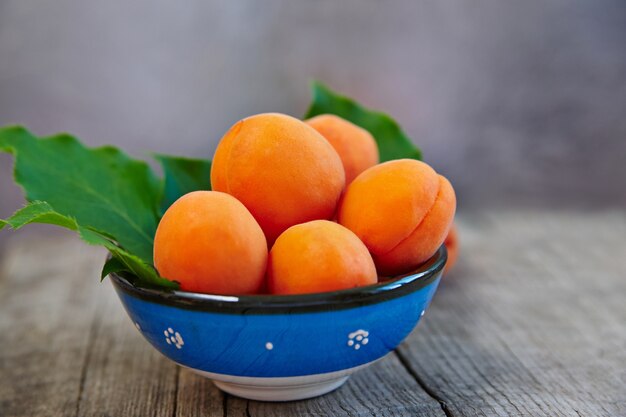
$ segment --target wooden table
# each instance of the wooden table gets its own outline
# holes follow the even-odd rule
[[[125,314],[109,282],[99,283],[98,274],[105,254],[101,249],[86,246],[74,237],[11,237],[0,262],[0,416],[265,416],[286,415],[319,416],[402,415],[462,416],[469,415],[626,416],[626,212],[495,211],[486,213],[464,213],[459,220],[463,254],[456,270],[445,278],[422,323],[398,350],[373,366],[353,376],[345,386],[331,394],[312,400],[278,404],[249,401],[222,394],[208,381],[166,360],[144,341]]]

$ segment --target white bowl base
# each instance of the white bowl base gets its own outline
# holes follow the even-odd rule
[[[338,388],[345,383],[349,375],[328,380],[299,385],[273,386],[243,384],[213,380],[214,384],[223,391],[232,395],[248,399],[264,401],[289,401],[298,400],[315,397],[328,393]]]
[[[381,359],[381,357],[371,362],[343,370],[319,374],[287,377],[244,377],[213,373],[191,368],[188,369],[213,381],[218,388],[227,393],[243,398],[262,401],[290,401],[316,397],[332,391],[343,385],[352,373],[364,368]]]

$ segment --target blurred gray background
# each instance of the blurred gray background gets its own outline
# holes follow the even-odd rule
[[[391,113],[423,150],[426,161],[451,179],[457,190],[461,209],[500,206],[534,206],[594,208],[626,206],[626,1],[393,1],[354,0],[282,1],[80,1],[0,0],[0,125],[19,123],[42,135],[68,130],[90,145],[115,144],[142,158],[150,151],[211,158],[219,138],[234,121],[254,113],[277,111],[299,116],[305,112],[309,98],[309,80],[316,78],[372,107]],[[11,182],[11,157],[0,154],[0,216],[6,216],[21,205],[21,192]]]

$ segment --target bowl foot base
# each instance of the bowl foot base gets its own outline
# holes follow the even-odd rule
[[[319,396],[335,390],[345,383],[350,375],[346,375],[326,380],[295,385],[274,386],[243,384],[213,380],[214,384],[220,389],[225,392],[232,395],[248,399],[264,401],[288,401],[299,400]]]

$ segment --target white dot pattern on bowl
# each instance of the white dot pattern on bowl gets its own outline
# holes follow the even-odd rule
[[[369,343],[369,331],[359,329],[348,334],[347,346],[353,348],[354,350],[358,350]],[[178,349],[182,349],[185,343],[183,338],[179,332],[175,331],[172,327],[168,327],[163,333],[167,344],[175,346]],[[274,346],[272,342],[265,342],[265,349],[269,351],[273,350]],[[140,324],[135,323],[136,327],[141,330]]]
[[[177,349],[181,349],[184,345],[184,341],[182,337],[179,332],[175,332],[170,326],[168,329],[163,331],[167,344],[176,346]]]
[[[354,348],[355,350],[359,350],[363,346],[368,344],[369,340],[369,332],[362,329],[360,329],[348,334],[348,339],[347,346]]]

